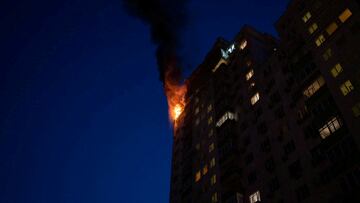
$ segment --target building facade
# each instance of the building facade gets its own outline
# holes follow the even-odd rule
[[[219,38],[202,63],[187,80],[188,89],[185,110],[175,122],[170,197],[171,203],[204,202],[247,203],[266,202],[360,202],[360,102],[360,2],[353,0],[317,0],[311,1],[293,0],[276,24],[280,40],[267,34],[258,32],[249,26],[244,26],[232,42]]]

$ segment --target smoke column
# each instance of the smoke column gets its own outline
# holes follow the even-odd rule
[[[188,0],[123,0],[123,5],[128,14],[138,18],[150,26],[151,36],[152,40],[157,46],[157,53],[156,53],[160,79],[164,84],[166,80],[170,80],[173,82],[178,82],[181,78],[181,71],[178,65],[177,49],[179,45],[180,41],[181,30],[186,26],[187,16],[186,8]]]

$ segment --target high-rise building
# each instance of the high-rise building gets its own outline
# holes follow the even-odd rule
[[[226,203],[285,202],[360,202],[360,91],[360,3],[355,0],[317,0],[311,1],[293,0],[275,25],[280,35],[279,40],[267,34],[258,32],[249,26],[244,26],[232,42],[219,38],[204,60],[187,80],[188,90],[185,109],[175,123],[174,132],[170,203],[211,203],[222,202]]]

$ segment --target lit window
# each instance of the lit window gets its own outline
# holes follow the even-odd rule
[[[203,168],[203,175],[206,175],[208,171],[208,166],[206,164]]]
[[[333,77],[337,77],[343,70],[342,65],[341,67],[340,63],[338,63],[330,70],[332,71],[330,71]]]
[[[216,175],[213,175],[211,178],[210,182],[211,184],[212,185],[216,184]]]
[[[360,115],[360,102],[356,104],[352,107],[353,116],[354,115],[355,117],[359,117]]]
[[[210,125],[213,121],[213,119],[211,115],[208,119],[208,125]]]
[[[195,182],[198,182],[201,178],[201,171],[198,171],[195,175]]]
[[[195,114],[196,116],[199,112],[199,108],[198,106],[195,110]]]
[[[210,162],[210,168],[212,168],[216,165],[215,158],[212,158]]]
[[[216,191],[212,196],[211,198],[211,202],[214,203],[218,202],[218,199]]]
[[[255,83],[251,83],[250,86],[250,88],[255,87]]]
[[[318,25],[315,23],[313,23],[308,29],[309,33],[311,34],[315,32],[318,28]]]
[[[324,53],[323,55],[323,59],[326,61],[330,60],[329,59],[332,55],[332,51],[329,47]]]
[[[220,66],[224,64],[225,65],[229,64],[228,63],[228,61],[222,58],[221,58],[217,65],[213,68],[215,69],[212,69],[212,72],[215,72]]]
[[[219,127],[228,120],[237,120],[237,116],[233,113],[229,112],[227,112],[217,121],[216,126]]]
[[[335,22],[331,23],[326,29],[326,33],[327,31],[328,35],[331,35],[337,30],[338,26],[336,23],[337,22]]]
[[[302,93],[309,98],[322,87],[325,83],[325,81],[323,77],[321,76],[317,79],[309,86],[308,85],[307,89]]]
[[[345,96],[351,92],[354,88],[350,80],[347,80],[347,81],[343,83],[340,87],[340,89],[344,96]]]
[[[207,112],[209,113],[212,109],[212,104],[209,104],[207,108]]]
[[[260,194],[260,192],[258,191],[254,192],[256,193],[251,194],[249,198],[250,202],[250,203],[254,203],[259,202],[261,201]]]
[[[246,48],[247,44],[247,40],[243,40],[240,44],[240,49],[242,50]]]
[[[344,10],[339,16],[339,20],[343,23],[352,15],[352,13],[348,8]]]
[[[321,34],[315,41],[315,42],[318,47],[325,42],[325,37]]]
[[[256,93],[255,95],[251,97],[251,104],[253,105],[257,103],[260,98],[260,97],[259,93]]]
[[[249,80],[251,77],[252,79],[252,77],[254,74],[254,72],[252,68],[246,75],[246,80]]]
[[[302,18],[302,19],[305,23],[309,21],[308,20],[311,18],[311,14],[312,13],[309,12],[305,13],[305,14]]]
[[[208,137],[211,137],[213,134],[213,130],[212,128],[209,132]]]
[[[215,148],[214,143],[211,143],[209,146],[209,152],[212,152],[214,149]]]
[[[320,135],[322,139],[324,139],[335,132],[336,131],[343,125],[338,117],[334,117],[329,121],[322,127],[319,130]]]

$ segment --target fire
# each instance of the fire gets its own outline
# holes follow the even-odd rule
[[[187,89],[185,84],[179,84],[178,82],[170,80],[171,79],[167,78],[165,80],[165,90],[167,98],[167,100],[169,108],[169,116],[171,121],[175,122],[184,110],[185,106],[185,96]]]

